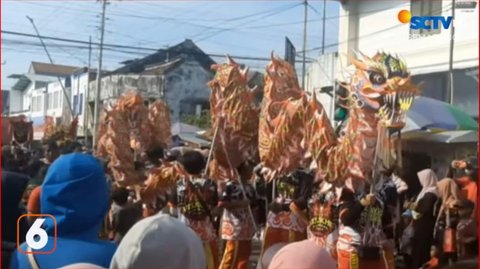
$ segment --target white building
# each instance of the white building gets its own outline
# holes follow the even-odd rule
[[[318,101],[322,104],[325,109],[329,119],[333,120],[333,116],[335,107],[333,102],[335,95],[334,91],[339,69],[337,65],[338,59],[338,53],[330,53],[321,56],[309,65],[306,71],[306,81],[305,88],[307,92],[311,93],[315,92]]]
[[[22,114],[26,116],[33,122],[34,130],[34,139],[41,139],[43,136],[43,130],[46,116],[51,116],[55,118],[57,122],[61,121],[65,113],[64,107],[66,106],[65,97],[59,82],[58,77],[62,81],[67,95],[70,95],[70,86],[71,82],[70,75],[79,67],[32,62],[27,73],[23,74],[14,74],[9,76],[9,78],[18,79],[10,91],[10,115],[17,115]]]
[[[356,50],[372,57],[379,50],[397,54],[404,58],[412,75],[412,80],[416,83],[421,83],[421,95],[452,103],[456,107],[473,116],[478,118],[478,67],[479,55],[478,48],[479,30],[478,26],[479,14],[478,1],[464,0],[457,0],[455,6],[448,0],[341,0],[341,5],[339,17],[339,37],[337,70],[341,71],[350,65],[350,60]],[[465,157],[478,154],[476,143],[466,142],[450,143],[444,142],[406,141],[402,144],[404,155],[404,170],[407,171],[406,178],[415,179],[417,171],[429,167],[437,171],[440,178],[444,176],[443,170],[449,165],[452,159]],[[449,80],[449,69],[451,46],[451,24],[449,29],[414,30],[410,29],[410,23],[403,23],[398,20],[399,11],[406,10],[414,16],[452,16],[452,8],[455,13],[453,20],[454,33],[453,46],[453,92],[450,91]],[[309,80],[315,84],[309,88],[317,88],[321,87],[322,74],[315,65],[319,65],[324,70],[328,70],[329,66],[322,62],[321,57],[310,69],[311,75],[319,78]],[[337,72],[336,79],[343,80],[341,72]]]
[[[73,112],[78,118],[78,124],[77,135],[83,137],[87,136],[91,136],[91,132],[93,127],[93,117],[92,110],[88,107],[89,91],[89,86],[90,82],[95,81],[96,77],[96,70],[91,71],[89,73],[87,68],[82,68],[75,70],[71,77],[71,103]]]
[[[356,49],[367,55],[373,55],[379,50],[396,53],[404,58],[416,82],[423,82],[422,95],[452,103],[473,116],[478,117],[478,43],[479,33],[478,22],[479,18],[477,1],[457,0],[453,22],[455,31],[453,55],[454,83],[453,100],[450,95],[448,77],[451,33],[449,29],[424,30],[420,33],[410,29],[409,23],[404,24],[399,21],[398,14],[401,10],[411,11],[412,16],[442,16],[447,17],[452,15],[452,1],[436,0],[364,0],[360,1],[344,0],[340,9],[339,34],[339,59],[345,67],[350,62],[349,58]],[[470,7],[465,9],[465,3],[469,3]]]
[[[212,79],[214,74],[210,66],[216,63],[189,39],[167,49],[161,49],[154,53],[143,58],[124,62],[123,66],[107,75],[102,77],[100,96],[100,107],[115,103],[122,94],[129,90],[137,90],[145,100],[162,98],[168,105],[170,109],[171,122],[181,121],[183,116],[192,115],[200,115],[203,110],[209,110],[210,89],[206,83]],[[96,83],[92,82],[90,86],[89,102],[93,112],[93,102],[95,98]]]

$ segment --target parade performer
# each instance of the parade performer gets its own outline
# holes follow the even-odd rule
[[[308,239],[315,241],[316,245],[321,248],[326,249],[333,259],[337,259],[336,247],[336,243],[338,235],[334,234],[338,228],[334,218],[336,209],[335,205],[337,201],[335,193],[332,185],[324,182],[318,186],[318,188],[309,201],[309,211],[311,215],[307,231],[308,233]]]
[[[276,178],[273,182],[274,185],[270,194],[273,198],[273,202],[269,206],[269,211],[267,217],[267,222],[262,245],[260,260],[267,249],[271,246],[282,242],[290,243],[306,239],[306,229],[308,225],[308,216],[306,212],[308,201],[311,195],[313,182],[313,175],[309,171],[299,170],[287,176]]]
[[[251,208],[241,201],[231,201],[231,199],[247,200],[252,198],[243,183],[245,175],[238,175],[245,169],[244,165],[251,159],[258,155],[258,130],[259,110],[254,101],[255,89],[250,89],[247,84],[248,80],[248,68],[243,68],[227,55],[227,63],[213,65],[211,69],[215,71],[215,76],[208,84],[212,90],[210,101],[213,135],[211,153],[212,161],[209,157],[207,168],[209,176],[219,182],[228,182],[226,188],[223,192],[240,192],[242,197],[232,198],[225,196],[220,204],[224,209],[222,225],[222,237],[227,240],[227,244],[222,263],[221,268],[247,268],[251,239],[256,230],[256,223]],[[247,174],[251,174],[253,170],[253,165],[249,170]],[[248,216],[249,220],[239,221]],[[234,208],[239,204],[241,208]],[[248,184],[248,190],[252,186]]]
[[[340,203],[339,222],[340,220],[339,236],[337,244],[338,269],[356,269],[361,268],[360,265],[359,248],[362,244],[362,239],[360,223],[360,219],[365,208],[374,202],[374,195],[370,194],[359,201],[356,198],[353,190],[349,189],[348,187],[344,187],[341,192],[339,199]]]
[[[227,242],[222,260],[219,269],[247,269],[249,258],[251,251],[251,241],[255,231],[253,223],[248,210],[249,206],[255,207],[257,204],[255,190],[249,181],[252,178],[253,166],[243,163],[237,168],[247,197],[244,197],[239,181],[234,180],[230,180],[224,184],[223,190],[220,196],[219,207],[224,209],[221,224],[221,238]]]
[[[311,217],[308,228],[308,239],[301,241],[289,244],[280,250],[274,257],[268,269],[279,269],[294,268],[301,264],[306,268],[337,269],[337,258],[336,249],[334,242],[336,241],[334,233],[336,226],[334,222],[334,205],[336,202],[335,195],[331,188],[332,184],[321,184],[321,188],[316,190],[309,202],[309,206]]]
[[[306,165],[309,156],[313,159],[317,172],[316,177],[341,186],[347,184],[354,192],[364,192],[367,181],[372,178],[372,172],[379,168],[374,165],[375,158],[381,160],[377,163],[391,168],[399,159],[399,140],[391,135],[400,131],[405,124],[405,117],[413,102],[418,89],[411,82],[405,63],[397,56],[380,52],[371,58],[359,53],[359,59],[351,59],[357,70],[353,75],[350,83],[341,83],[347,93],[345,97],[349,116],[346,126],[341,132],[341,136],[337,138],[324,109],[314,96],[309,99],[299,87],[294,69],[289,63],[273,56],[266,69],[264,96],[259,136],[259,150],[262,164],[271,171],[266,176],[266,180],[279,179],[298,168]],[[375,235],[383,232],[381,226],[376,228]],[[269,246],[268,233],[264,244]],[[289,156],[281,159],[277,156]]]
[[[177,181],[175,190],[169,194],[169,206],[171,214],[177,217],[194,231],[201,239],[203,243],[207,262],[207,269],[213,269],[218,267],[218,246],[217,237],[211,217],[211,211],[217,204],[218,197],[216,184],[211,180],[203,178],[201,174],[205,166],[205,161],[202,155],[197,151],[188,151],[179,157],[179,162],[186,173]]]

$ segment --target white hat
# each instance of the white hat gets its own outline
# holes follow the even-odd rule
[[[133,226],[124,237],[113,256],[110,268],[115,269],[146,269],[150,268],[161,269],[171,269],[175,268],[192,269],[206,268],[206,261],[202,243],[199,237],[189,228],[183,223],[176,219],[165,214],[160,213],[154,216],[146,218],[140,221]]]

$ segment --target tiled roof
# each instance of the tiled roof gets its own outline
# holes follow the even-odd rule
[[[123,64],[125,65],[112,72],[119,74],[138,73],[142,73],[149,66],[157,64],[172,61],[169,59],[175,59],[179,58],[186,59],[194,59],[206,70],[211,71],[211,65],[216,63],[206,54],[190,39],[186,39],[186,40],[176,45],[172,46],[167,49],[160,49],[156,52],[152,54],[140,59],[136,59],[129,61],[124,61]]]

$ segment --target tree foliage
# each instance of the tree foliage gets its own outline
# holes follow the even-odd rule
[[[211,120],[210,111],[208,110],[203,110],[200,116],[190,114],[188,115],[183,115],[180,120],[184,123],[196,126],[202,129],[206,130],[211,128]]]

